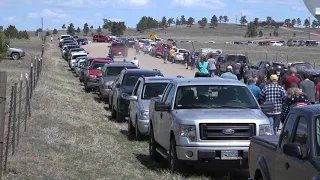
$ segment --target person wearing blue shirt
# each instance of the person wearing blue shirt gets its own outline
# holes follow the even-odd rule
[[[261,89],[256,85],[256,78],[250,77],[248,80],[248,87],[249,89],[252,93],[258,102],[259,97],[261,93]]]
[[[164,49],[163,56],[165,65],[168,57],[169,51],[167,47],[165,47]]]
[[[232,66],[228,65],[226,71],[228,71],[224,73],[219,77],[222,78],[231,79],[238,80],[237,76],[236,75],[232,73],[233,69]]]

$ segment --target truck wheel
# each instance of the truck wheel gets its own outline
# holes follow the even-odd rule
[[[111,102],[111,116],[112,118],[116,118],[116,111],[115,111],[113,106],[113,102]],[[109,104],[109,106],[110,106],[110,105]]]
[[[143,136],[139,130],[138,122],[136,119],[135,126],[135,140],[137,141],[141,141],[141,140]]]
[[[176,143],[174,138],[172,138],[170,142],[169,153],[169,159],[168,157],[169,162],[170,172],[173,173],[178,172],[183,170],[183,163],[179,161],[178,157],[177,159],[176,148]]]
[[[151,125],[150,131],[149,134],[150,132],[149,139],[149,155],[150,159],[157,162],[161,161],[162,156],[156,151],[156,148],[160,146],[158,144],[155,140],[154,138],[153,129]]]
[[[86,83],[84,85],[84,89],[86,93],[89,93],[90,92],[90,88],[88,87]]]
[[[12,53],[11,56],[13,60],[18,60],[20,57],[19,53]]]
[[[129,115],[128,122],[128,135],[131,136],[134,130],[134,128],[132,124],[130,116]]]

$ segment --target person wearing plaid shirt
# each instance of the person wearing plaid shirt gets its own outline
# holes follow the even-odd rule
[[[260,101],[265,102],[273,102],[274,104],[274,108],[272,112],[265,113],[269,119],[272,129],[272,133],[276,135],[278,128],[280,124],[282,107],[284,100],[285,102],[286,96],[286,92],[284,88],[278,84],[278,76],[274,74],[270,76],[270,84],[267,84],[262,90],[260,96]]]

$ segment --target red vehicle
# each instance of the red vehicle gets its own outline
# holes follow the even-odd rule
[[[161,56],[162,58],[164,50],[164,49],[166,46],[169,50],[172,46],[170,44],[162,43],[158,43],[156,49],[156,51],[154,55],[156,56],[154,57]]]
[[[93,42],[109,42],[110,40],[110,38],[106,36],[100,35],[93,35]]]
[[[108,45],[109,49],[109,55],[114,56],[120,56],[127,57],[128,53],[128,47],[124,44],[126,43],[118,42],[113,42],[109,47]]]
[[[69,61],[71,58],[71,53],[78,52],[86,52],[85,49],[81,48],[73,48],[68,51],[70,52],[67,52],[67,56],[65,57],[67,57],[67,61]],[[87,54],[89,54],[88,52]]]
[[[113,62],[112,61],[112,59],[108,58],[97,58],[92,61],[90,66],[85,68],[87,68],[88,69],[84,69],[88,72],[85,74],[84,83],[85,91],[88,92],[89,92],[92,90],[97,90],[99,86],[99,80],[97,77],[97,75],[102,73],[101,70],[105,64]]]

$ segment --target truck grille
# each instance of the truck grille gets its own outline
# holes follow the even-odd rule
[[[255,135],[255,124],[251,123],[232,123],[228,124],[224,123],[201,123],[200,125],[199,123],[200,133],[200,139],[203,140],[249,140],[249,138]],[[234,130],[234,133],[232,134],[227,135],[223,133],[224,132],[222,131],[226,129],[230,129]]]

